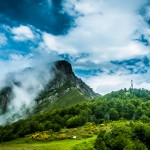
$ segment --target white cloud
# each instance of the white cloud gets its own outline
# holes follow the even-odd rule
[[[2,46],[6,44],[7,44],[7,38],[4,33],[0,33],[0,46]]]
[[[14,40],[19,41],[23,41],[30,40],[34,39],[34,35],[31,29],[27,26],[26,26],[20,25],[22,26],[12,28],[12,33],[14,34],[14,38],[13,36]]]
[[[50,34],[44,33],[43,36],[44,43],[48,46],[50,50],[55,50],[59,53],[65,53],[74,54],[87,53],[91,54],[84,61],[91,60],[97,63],[101,63],[106,61],[115,60],[129,59],[131,58],[149,54],[149,49],[136,41],[132,40],[138,37],[134,36],[140,36],[135,34],[137,31],[140,35],[143,31],[144,33],[143,28],[148,28],[142,18],[137,11],[148,1],[144,0],[130,1],[111,0],[107,1],[99,0],[86,0],[88,1],[80,0],[81,1],[76,0],[70,1],[66,0],[64,4],[64,10],[72,15],[76,16],[77,12],[82,15],[75,18],[76,27],[71,29],[67,35],[63,36],[55,36]]]
[[[5,85],[4,81],[5,81],[7,74],[11,73],[12,72],[17,72],[31,66],[31,60],[33,60],[29,57],[28,56],[24,57],[21,55],[12,54],[10,57],[10,60],[4,61],[6,60],[0,60],[0,69],[1,67],[0,80],[1,83],[0,88],[1,88]]]
[[[95,13],[101,13],[101,6],[103,2],[98,0],[91,1],[89,0],[83,1],[85,0],[76,1],[78,0],[74,0],[70,1],[66,0],[65,1],[64,5],[66,10],[65,11],[67,10],[69,13],[69,14],[74,15],[76,15],[76,12],[80,12],[79,13],[87,15]]]
[[[66,38],[65,40],[64,36],[55,36],[47,33],[43,33],[43,44],[47,46],[48,47],[50,51],[57,51],[58,54],[68,53],[71,54],[75,54],[77,52],[75,48],[73,47],[75,46],[68,45],[70,44],[66,45]]]

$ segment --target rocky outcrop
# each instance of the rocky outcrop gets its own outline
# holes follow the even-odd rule
[[[64,60],[62,60],[60,61],[55,62],[56,78],[62,78],[63,82],[69,81],[83,93],[89,97],[90,98],[94,98],[100,95],[96,93],[87,85],[79,78],[76,76],[75,75],[72,69],[72,67],[70,63]]]

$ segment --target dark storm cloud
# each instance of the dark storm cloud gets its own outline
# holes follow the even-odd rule
[[[57,35],[61,34],[65,34],[72,25],[73,23],[73,18],[67,14],[62,11],[62,0],[15,0],[0,0],[0,22],[4,24],[12,25],[27,24],[33,25],[35,27],[47,32]]]

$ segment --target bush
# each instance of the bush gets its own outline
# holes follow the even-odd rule
[[[90,141],[88,142],[84,142],[80,144],[75,145],[72,150],[95,150],[94,145],[94,141]]]
[[[104,119],[100,119],[99,122],[99,124],[101,124],[105,122],[105,120]]]
[[[61,140],[66,139],[69,137],[64,133],[60,134],[56,137]]]
[[[108,149],[105,144],[105,143],[101,137],[98,137],[95,142],[94,147],[96,150],[107,150]]]
[[[105,124],[100,124],[101,129],[102,128],[105,127]]]
[[[148,150],[148,149],[143,143],[138,140],[134,141],[129,141],[127,145],[124,149],[125,150]]]
[[[145,115],[143,115],[138,119],[144,123],[149,123],[150,122],[150,118]]]
[[[67,127],[72,128],[83,125],[85,124],[86,120],[84,117],[76,115],[77,116],[72,117],[68,120],[67,121]]]
[[[48,133],[42,132],[44,133],[38,133],[32,134],[32,139],[41,141],[48,140],[50,136],[51,135],[46,134]]]
[[[140,122],[133,122],[129,124],[125,123],[120,123],[118,122],[117,124],[113,124],[113,125],[110,130],[107,130],[101,129],[98,135],[94,145],[96,150],[105,150],[109,149],[116,150],[148,150],[148,148],[150,148],[149,140],[150,142],[150,127],[147,125]]]

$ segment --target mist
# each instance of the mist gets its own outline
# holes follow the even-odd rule
[[[9,104],[8,102],[7,110],[5,113],[0,115],[0,125],[4,125],[18,120],[18,119],[22,119],[26,117],[26,114],[32,112],[33,109],[35,105],[35,101],[34,100],[38,95],[44,88],[49,81],[53,79],[54,75],[51,71],[53,65],[52,61],[53,62],[59,59],[56,55],[47,53],[42,53],[40,52],[33,57],[29,57],[16,59],[11,60],[5,64],[1,60],[0,64],[3,65],[1,64],[5,65],[1,68],[3,68],[2,72],[3,72],[0,76],[0,80],[1,84],[0,85],[0,89],[2,89],[5,87],[11,87],[12,89],[12,93],[11,98]]]

